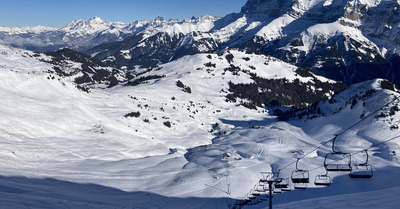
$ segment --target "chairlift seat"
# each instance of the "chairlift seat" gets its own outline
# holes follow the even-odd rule
[[[294,170],[292,173],[291,179],[293,183],[309,183],[309,171],[305,170]]]
[[[318,186],[327,186],[331,185],[332,182],[330,177],[327,175],[317,175],[315,179],[314,184]]]
[[[352,169],[350,165],[348,164],[328,164],[324,166],[327,171],[351,171]]]
[[[295,189],[299,189],[302,190],[307,189],[307,183],[295,183],[294,186]]]
[[[353,167],[351,173],[349,174],[350,178],[355,179],[368,179],[372,178],[373,174],[372,166],[368,164],[365,164],[361,165],[353,165]]]
[[[254,197],[260,196],[260,192],[256,190],[253,190],[251,194],[253,195],[251,196],[256,196]]]
[[[333,153],[329,153],[325,156],[324,165],[325,169],[328,171],[350,171],[352,170],[351,163],[351,154],[347,153],[339,152],[335,152]]]
[[[266,185],[260,184],[259,184],[255,187],[255,191],[259,193],[264,193],[268,190],[267,189]]]
[[[284,179],[282,178],[281,177],[280,181],[279,181],[274,184],[275,188],[284,189],[282,188],[287,188],[289,185],[289,179],[287,178]]]

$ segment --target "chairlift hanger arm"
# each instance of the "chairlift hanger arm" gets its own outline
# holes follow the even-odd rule
[[[296,170],[299,171],[301,170],[299,169],[298,168],[298,162],[299,162],[301,158],[298,158],[296,162]]]
[[[367,165],[369,160],[369,156],[368,151],[367,149],[364,150],[366,154],[366,163],[365,161],[364,165]]]

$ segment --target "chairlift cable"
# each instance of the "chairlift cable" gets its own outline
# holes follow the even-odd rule
[[[322,143],[318,146],[309,152],[300,157],[295,161],[292,162],[285,166],[278,170],[280,171],[296,163],[301,159],[307,156],[320,148],[324,146],[328,143],[333,140],[338,136],[343,134],[356,126],[362,122],[378,112],[390,104],[399,99],[399,97],[395,96],[394,95],[395,98],[378,109],[366,116],[362,118],[362,119],[351,126],[347,128],[338,134],[337,134],[332,138]],[[358,151],[351,154],[352,155],[366,151],[367,151],[373,147],[376,147],[398,138],[400,138],[400,135],[399,135],[389,139],[381,142],[371,146],[368,148],[361,151]],[[318,169],[325,167],[326,166],[321,166],[307,171],[312,172]],[[342,159],[339,159],[335,161],[338,161]],[[248,198],[249,194],[249,192],[247,196]]]
[[[376,144],[369,147],[369,148],[361,150],[362,151],[357,151],[350,154],[353,155],[364,152],[367,150],[367,151],[372,148],[386,143],[390,141],[394,140],[398,138],[400,138],[400,135],[396,136],[392,138]],[[313,169],[310,169],[309,172],[311,172],[324,167],[325,166],[319,166],[321,167],[317,167]],[[341,159],[339,159],[332,162],[334,162],[339,161],[345,159],[343,158]]]
[[[337,136],[341,135],[354,127],[365,120],[381,110],[390,104],[399,99],[399,98],[400,97],[394,96],[395,98],[389,102],[382,106],[378,109],[366,116],[362,118],[362,119],[351,126],[344,130],[340,133],[335,136]]]
[[[353,128],[362,122],[378,112],[390,104],[399,99],[399,97],[395,96],[394,95],[394,99],[382,106],[378,109],[374,111],[368,115],[364,117],[359,121],[347,128],[338,134],[334,134],[336,135],[332,138],[322,143],[318,146],[316,147],[312,150],[300,157],[299,158],[301,159],[309,155],[320,148],[324,146],[328,143],[336,138],[336,137],[341,135]],[[298,161],[294,161],[281,168],[280,170],[286,169],[288,167],[296,163]],[[386,142],[381,142],[384,143]]]

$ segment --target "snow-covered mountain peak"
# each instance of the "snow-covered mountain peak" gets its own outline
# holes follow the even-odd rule
[[[94,17],[86,21],[82,19],[73,21],[69,24],[61,29],[62,30],[67,32],[78,33],[94,33],[108,29],[114,24],[106,21],[105,21],[98,17]]]
[[[204,21],[210,22],[211,21],[215,21],[221,18],[219,17],[214,16],[207,14],[205,14],[201,16],[197,19],[201,22],[205,22]]]
[[[188,19],[182,21],[176,20],[170,20],[166,21],[165,19],[159,17],[154,21],[151,22],[150,26],[145,29],[142,33],[145,38],[151,37],[159,33],[163,33],[167,34],[172,37],[178,35],[184,34],[184,35],[188,34],[192,32],[207,32],[211,30],[214,26],[214,22],[220,18],[211,16],[206,15],[198,18],[194,18]]]
[[[95,23],[93,22],[98,22],[102,23],[105,21],[103,20],[99,17],[97,16],[95,16],[91,18],[90,17],[89,22]]]
[[[166,21],[164,17],[158,16],[153,20],[156,22],[165,22]]]

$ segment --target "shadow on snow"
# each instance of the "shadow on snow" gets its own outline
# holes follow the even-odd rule
[[[75,183],[49,178],[42,178],[12,177],[0,176],[0,208],[5,209],[17,209],[21,208],[38,209],[71,208],[78,209],[82,208],[111,209],[118,209],[127,208],[131,209],[184,208],[227,208],[228,199],[204,198],[189,197],[185,198],[169,197],[147,192],[128,192],[109,187],[93,184],[87,184]]]

